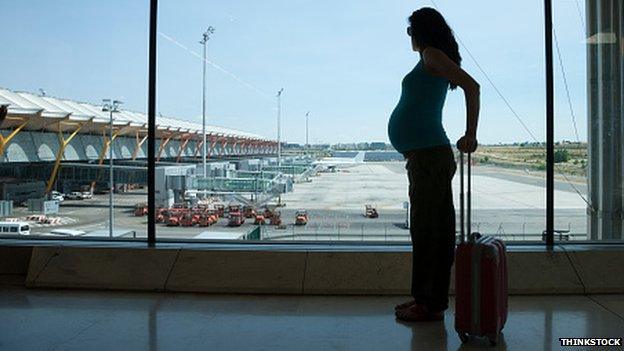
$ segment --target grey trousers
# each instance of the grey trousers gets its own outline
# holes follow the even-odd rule
[[[410,231],[412,243],[412,275],[411,294],[417,302],[428,307],[430,311],[441,311],[448,308],[448,292],[450,280],[450,271],[454,260],[455,242],[455,212],[453,201],[451,182],[457,168],[452,148],[448,145],[413,150],[405,153],[407,160],[406,167],[409,180],[410,215]]]

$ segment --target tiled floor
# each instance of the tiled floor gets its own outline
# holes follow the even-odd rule
[[[486,341],[474,340],[462,346],[453,328],[453,311],[448,310],[445,322],[404,324],[396,321],[393,314],[393,304],[404,301],[407,297],[388,297],[266,296],[137,293],[55,290],[29,290],[13,287],[1,287],[0,292],[0,350],[7,350],[246,350],[483,350],[487,345]],[[569,296],[514,296],[509,299],[510,313],[502,341],[495,350],[578,350],[582,348],[560,347],[558,337],[624,337],[624,296],[618,295]]]

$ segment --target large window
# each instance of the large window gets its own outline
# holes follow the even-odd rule
[[[285,3],[277,1],[258,3],[239,1],[215,3],[161,1],[159,24],[159,120],[176,114],[202,125],[203,88],[206,92],[207,154],[206,177],[203,170],[201,146],[193,155],[170,165],[169,172],[191,165],[194,173],[183,181],[186,189],[176,189],[172,182],[179,177],[164,175],[168,202],[160,203],[163,221],[157,225],[158,237],[213,239],[259,238],[272,241],[330,240],[335,241],[408,241],[409,237],[406,220],[407,182],[403,159],[387,142],[386,123],[399,97],[401,79],[416,64],[418,57],[410,48],[406,19],[413,9],[399,2],[367,4],[351,1],[338,4],[330,1]],[[216,212],[218,219],[214,224],[205,218]],[[206,67],[206,84],[202,84],[204,62]]]
[[[145,219],[131,217],[136,203],[146,203],[147,191],[146,144],[147,60],[148,2],[136,1],[35,2],[5,1],[0,12],[0,20],[3,24],[0,61],[0,104],[8,107],[8,115],[1,121],[0,198],[2,202],[1,234],[19,234],[24,237],[38,236],[52,238],[79,237],[146,237]]]
[[[587,37],[585,1],[575,1],[556,3],[553,10],[553,36],[555,91],[555,172],[556,187],[559,191],[555,197],[555,240],[583,240],[590,239],[587,226],[588,189],[587,174],[589,167],[588,157],[587,108]]]
[[[403,157],[388,142],[387,121],[399,98],[402,77],[419,61],[405,30],[414,5],[399,1],[372,2],[323,0],[314,2],[250,1],[207,2],[160,0],[157,22],[157,77],[154,181],[156,234],[159,239],[214,240],[409,242],[407,178]],[[13,48],[0,56],[0,105],[8,105],[8,117],[1,122],[0,205],[4,236],[29,230],[31,235],[87,237],[147,237],[147,205],[147,116],[149,1],[135,3],[25,4],[11,0],[0,15],[5,27],[0,45]],[[473,156],[473,229],[511,241],[542,242],[546,223],[546,107],[543,1],[517,2],[435,0],[427,4],[443,13],[459,40],[463,66],[481,85],[480,147]],[[555,241],[622,239],[621,155],[622,10],[616,1],[580,0],[554,4],[553,53],[555,124]],[[453,144],[465,129],[464,95],[461,89],[449,92],[442,121]],[[453,181],[455,204],[459,211],[459,173]]]
[[[541,240],[541,234],[545,227],[545,172],[546,168],[545,147],[546,134],[545,121],[545,111],[543,9],[540,2],[501,2],[485,0],[461,4],[451,1],[435,1],[439,8],[446,16],[460,43],[460,52],[463,58],[462,65],[481,85],[481,111],[478,135],[480,146],[472,157],[473,177],[473,228],[484,234],[495,235],[509,241],[530,241]],[[465,127],[465,116],[464,97],[461,90],[451,94],[445,112],[450,134],[460,136]],[[459,194],[459,180],[456,176],[454,192]],[[474,23],[477,18],[488,18],[487,22]]]

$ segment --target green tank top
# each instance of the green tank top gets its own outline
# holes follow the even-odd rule
[[[433,75],[425,71],[422,59],[405,77],[402,82],[402,90],[400,100],[390,116],[388,127],[388,135],[391,143],[396,150],[403,153],[411,150],[441,145],[451,144],[442,125],[442,112],[449,86],[448,80]]]

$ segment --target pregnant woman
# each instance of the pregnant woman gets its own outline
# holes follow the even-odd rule
[[[407,321],[425,321],[442,320],[448,305],[448,293],[451,267],[454,259],[455,239],[455,211],[453,203],[451,182],[456,170],[454,154],[442,124],[442,112],[448,90],[459,86],[464,91],[466,104],[466,132],[457,142],[458,149],[463,152],[474,152],[477,147],[476,137],[480,95],[479,84],[460,67],[461,57],[452,31],[441,14],[432,8],[421,8],[410,15],[407,33],[411,38],[412,51],[418,52],[420,59],[416,66],[403,79],[400,101],[391,115],[388,126],[389,139],[394,147],[405,156],[409,183],[410,213],[410,232],[412,243],[412,276],[411,293],[413,300],[397,305],[394,310],[397,318]]]

